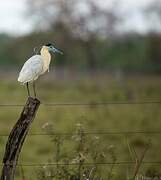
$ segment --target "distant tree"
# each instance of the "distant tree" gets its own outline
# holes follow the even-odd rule
[[[111,6],[107,7],[107,5],[100,4],[99,1],[91,0],[84,0],[80,1],[72,0],[39,0],[31,1],[33,0],[28,0],[29,8],[29,14],[32,14],[35,19],[36,27],[35,25],[35,30],[40,30],[44,32],[52,32],[51,34],[56,37],[54,38],[60,42],[64,49],[69,52],[77,53],[77,49],[80,48],[83,53],[85,54],[86,58],[86,65],[92,69],[96,67],[100,62],[100,56],[98,56],[99,49],[97,45],[100,38],[105,39],[114,37],[117,31],[117,24],[119,20],[119,17],[117,13],[117,5],[114,0]],[[67,58],[72,60],[72,57]]]
[[[145,14],[148,20],[149,29],[148,34],[148,39],[147,43],[148,49],[148,55],[149,59],[153,66],[156,66],[159,70],[160,72],[161,64],[161,4],[160,0],[152,0],[152,1],[145,10]]]
[[[116,1],[113,0],[113,4],[108,7],[109,6],[105,4],[107,3],[102,4],[97,1],[93,0],[84,0],[80,1],[70,0],[48,0],[44,1],[40,0],[31,1],[33,0],[28,0],[28,6],[29,14],[31,15],[32,14],[34,18],[35,16],[36,29],[40,29],[44,31],[49,30],[58,29],[56,28],[60,26],[60,24],[66,28],[72,35],[73,36],[77,37],[86,38],[92,34],[97,34],[106,36],[109,35],[114,34],[116,31],[116,26],[119,19],[118,11],[117,10],[118,6],[116,2]]]
[[[150,33],[161,33],[161,1],[159,0],[152,0],[150,4],[145,8],[145,14],[147,18],[147,24],[149,25],[148,28]]]

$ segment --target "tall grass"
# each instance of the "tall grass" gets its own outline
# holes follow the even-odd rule
[[[48,107],[41,105],[40,109],[29,133],[42,133],[42,126],[46,123],[53,124],[52,133],[71,133],[75,132],[76,137],[64,136],[28,136],[22,151],[19,163],[33,163],[40,164],[46,162],[58,162],[58,170],[56,166],[47,166],[47,171],[42,168],[40,168],[40,172],[45,173],[50,169],[56,173],[56,169],[61,172],[63,168],[59,163],[68,163],[74,161],[81,162],[80,171],[80,175],[87,174],[92,174],[106,180],[108,177],[115,180],[125,180],[128,173],[130,178],[134,175],[134,171],[136,162],[140,162],[140,159],[151,138],[151,145],[145,154],[143,160],[148,161],[161,161],[160,154],[160,134],[137,134],[119,135],[115,134],[107,135],[99,135],[99,137],[92,135],[88,135],[84,132],[89,132],[104,131],[108,132],[127,131],[160,131],[161,127],[160,120],[161,115],[160,104],[146,104],[142,105],[135,104],[131,105],[112,105],[95,107],[93,106],[76,106]],[[37,83],[38,97],[43,103],[48,102],[58,103],[75,102],[86,103],[104,102],[126,100],[143,100],[146,98],[154,100],[159,100],[161,96],[161,82],[160,77],[152,76],[116,76],[110,76],[105,74],[100,76],[67,79],[68,78],[54,79],[51,77],[48,79],[43,78]],[[26,88],[15,83],[16,75],[11,77],[1,78],[0,95],[0,103],[11,103],[22,104],[26,101]],[[21,111],[22,107],[1,107],[0,112],[0,134],[8,134],[18,118]],[[109,165],[95,167],[97,158],[94,162],[94,155],[97,151],[98,157],[103,161],[114,161],[109,151],[113,151],[117,161],[134,161],[135,165],[129,165],[119,166],[115,164],[113,167]],[[24,178],[31,180],[38,179],[38,174],[34,172],[39,170],[35,167],[26,166],[17,170],[17,180]],[[142,164],[137,171],[137,175],[144,174],[160,174],[160,164]],[[4,148],[7,137],[0,137],[0,158],[2,159],[4,152]],[[79,175],[78,166],[69,166],[66,172],[75,175]],[[127,138],[131,148],[137,153],[138,161],[134,155],[132,160],[127,143]],[[85,162],[92,162],[92,166],[86,166]],[[76,124],[81,124],[81,127],[74,128]],[[82,143],[82,149],[80,141]]]

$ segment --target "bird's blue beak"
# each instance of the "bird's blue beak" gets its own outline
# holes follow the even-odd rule
[[[58,49],[53,46],[49,49],[54,53],[64,54],[63,53],[62,51]]]

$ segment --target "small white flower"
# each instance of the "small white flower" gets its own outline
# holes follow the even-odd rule
[[[42,129],[46,129],[49,125],[48,121],[47,123],[46,123],[42,125]]]
[[[82,127],[82,124],[81,123],[77,123],[76,126],[78,127]]]
[[[93,137],[97,140],[101,139],[98,137],[100,136],[98,136]]]

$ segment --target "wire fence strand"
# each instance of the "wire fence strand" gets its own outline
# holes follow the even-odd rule
[[[58,166],[78,166],[81,164],[79,163],[59,163],[53,162],[55,163],[21,163],[17,164],[17,166],[36,167],[56,166],[60,165]],[[133,165],[137,163],[134,161],[121,161],[119,162],[95,162],[91,163],[93,162],[84,163],[81,165],[87,166],[98,165],[102,166],[113,165],[121,166],[119,165]],[[158,165],[156,164],[160,165],[161,163],[161,161],[143,161],[142,164],[147,165],[145,164],[150,165]],[[1,166],[6,165],[10,165],[9,163],[3,164],[5,163],[1,164],[0,165]]]
[[[52,103],[54,102],[48,103],[50,102],[45,103],[45,102],[40,104],[43,106],[50,107],[87,107],[85,106],[94,107],[100,106],[117,105],[135,105],[154,104],[161,104],[161,98],[159,99],[149,99],[130,101],[118,101],[98,102],[94,102],[94,101],[90,103],[71,102],[63,103]],[[161,131],[108,131],[98,130],[100,131],[90,132],[85,132],[82,134],[89,135],[97,135],[101,136],[106,135],[131,135],[136,134],[155,135],[161,135]],[[31,167],[38,167],[51,166],[55,166],[59,165],[60,166],[77,166],[81,164],[77,163],[57,163],[53,162],[55,163],[20,163],[16,166]],[[121,161],[119,162],[96,162],[92,163],[88,162],[89,163],[83,163],[84,166],[90,166],[95,165],[102,166],[115,165],[119,166],[126,165],[132,165],[136,164],[136,162],[130,161]],[[65,132],[61,133],[55,132],[57,133],[31,133],[27,135],[30,136],[71,136],[78,135],[78,133],[69,133]],[[161,161],[143,161],[142,164],[146,165],[161,165]],[[25,105],[21,104],[2,104],[1,102],[0,107],[22,107]],[[0,137],[7,137],[10,135],[3,133],[5,134],[0,134]],[[0,166],[6,165],[4,164],[0,164]]]
[[[75,102],[59,103],[47,102],[41,103],[41,105],[51,107],[57,107],[61,106],[59,107],[66,106],[100,106],[117,105],[133,105],[138,104],[142,105],[147,104],[161,104],[161,99],[157,100],[156,99],[154,100],[149,100],[145,99],[147,100],[143,100],[127,101],[114,101],[98,102],[92,102],[92,100],[89,104],[89,102]],[[1,107],[21,107],[25,105],[21,104],[6,104],[1,103],[0,106]]]
[[[83,132],[84,135],[98,135],[100,136],[107,135],[111,136],[109,135],[129,135],[138,134],[153,135],[161,135],[161,131],[115,131],[107,132],[99,131],[97,132]],[[78,133],[70,133],[66,132],[62,133],[64,132],[58,133],[58,132],[56,133],[30,133],[26,136],[72,136],[80,134]],[[10,135],[8,134],[0,134],[0,137],[7,137]]]

